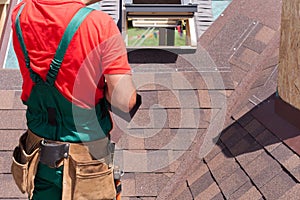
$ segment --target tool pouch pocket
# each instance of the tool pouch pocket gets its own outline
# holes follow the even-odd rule
[[[11,169],[12,174],[15,182],[18,187],[22,193],[23,193],[27,192],[31,197],[34,187],[34,179],[38,162],[39,152],[39,148],[33,149],[32,152],[26,152],[26,145],[27,132],[21,136],[19,141],[19,145],[14,149],[13,154]]]
[[[82,161],[78,161],[71,156],[70,155],[69,165],[70,163],[69,171],[70,175],[72,178],[72,189],[73,199],[79,199],[77,200],[86,199],[94,199],[96,196],[98,200],[112,200],[116,197],[116,193],[113,174],[113,167],[110,167],[105,163],[99,160]]]

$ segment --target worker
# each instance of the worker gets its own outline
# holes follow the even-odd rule
[[[27,107],[26,115],[28,130],[20,138],[19,144],[15,149],[13,155],[12,172],[15,182],[21,191],[28,194],[28,198],[37,200],[102,199],[115,199],[116,189],[113,185],[113,164],[112,160],[113,148],[110,139],[110,133],[113,124],[109,109],[113,108],[132,117],[132,111],[136,111],[138,107],[136,90],[132,81],[131,70],[128,63],[125,45],[120,33],[112,18],[103,12],[87,8],[86,5],[95,3],[95,0],[22,0],[14,9],[12,13],[13,44],[19,64],[23,80],[21,99]]]

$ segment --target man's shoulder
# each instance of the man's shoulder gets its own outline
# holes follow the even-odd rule
[[[106,13],[102,11],[98,10],[93,10],[93,12],[91,12],[90,17],[90,18],[98,21],[101,20],[101,22],[107,22],[113,20],[111,16],[110,16]]]
[[[89,13],[91,14],[87,17],[87,24],[90,30],[91,30],[92,26],[93,28],[94,26],[95,30],[101,30],[101,33],[107,32],[111,32],[112,30],[116,29],[116,25],[112,17],[102,11],[96,10],[92,11],[94,12]]]
[[[16,18],[16,16],[20,8],[24,3],[25,2],[22,2],[18,4],[13,8],[11,16],[12,21],[14,22]]]

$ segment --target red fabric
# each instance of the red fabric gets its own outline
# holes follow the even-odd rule
[[[118,29],[110,16],[100,11],[93,11],[83,22],[74,36],[67,50],[61,67],[56,80],[55,86],[66,99],[82,107],[93,107],[103,96],[103,89],[104,83],[103,74],[121,74],[130,73],[130,67],[127,60],[126,48]],[[23,77],[23,90],[21,98],[24,102],[29,98],[31,90],[34,84],[30,78],[29,72],[25,65],[24,57],[15,30],[15,19],[21,4],[26,3],[21,15],[20,19],[23,36],[31,63],[31,68],[45,80],[48,70],[64,31],[66,27],[74,15],[80,8],[86,6],[79,0],[23,0],[14,10],[12,14],[13,42],[14,47],[19,63],[21,73]]]

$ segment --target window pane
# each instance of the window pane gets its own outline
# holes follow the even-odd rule
[[[227,7],[231,2],[231,0],[212,0],[212,11],[214,20],[216,20],[222,13]]]

